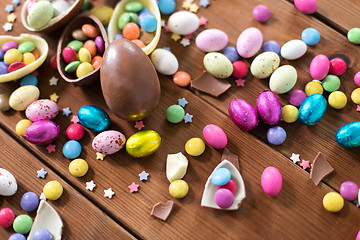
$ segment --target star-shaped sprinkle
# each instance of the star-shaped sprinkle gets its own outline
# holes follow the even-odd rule
[[[192,122],[193,115],[188,114],[190,113],[185,113],[187,114],[184,116],[184,120],[186,124],[187,123]]]
[[[147,173],[144,171],[143,171],[139,174],[138,174],[140,178],[141,181],[146,180],[148,180],[149,173]]]
[[[166,25],[165,27],[164,25],[164,29],[166,33],[167,33],[171,32],[170,28]]]
[[[86,189],[92,191],[93,191],[93,190],[96,186],[96,185],[92,179],[90,182],[86,182]]]
[[[8,4],[7,6],[6,4],[5,11],[9,13],[15,12],[14,11],[14,6],[12,4]]]
[[[302,160],[301,164],[300,165],[304,170],[308,168],[310,168],[310,162],[305,160]]]
[[[190,33],[191,34],[184,35],[184,38],[188,39],[192,39],[192,34]]]
[[[183,8],[187,10],[189,10],[191,6],[192,2],[188,0],[185,0],[184,2],[183,0],[182,7]]]
[[[199,5],[195,3],[192,3],[189,9],[189,11],[194,13],[198,12],[199,8]]]
[[[185,47],[187,46],[190,45],[190,39],[184,38],[179,42]]]
[[[16,6],[19,6],[21,4],[21,0],[13,0],[12,3],[13,4]]]
[[[360,112],[360,105],[357,105],[356,111]]]
[[[45,148],[47,149],[48,153],[55,152],[56,145],[50,144]]]
[[[75,124],[78,123],[79,123],[79,121],[78,116],[74,115],[73,115],[71,119],[71,122]]]
[[[165,27],[166,23],[164,19],[161,19],[161,27]]]
[[[141,130],[144,126],[143,121],[136,121],[135,124],[135,126],[133,126],[139,130]]]
[[[205,8],[209,6],[210,4],[209,0],[200,0],[200,1],[199,5]]]
[[[178,105],[182,106],[180,107],[185,107],[186,105],[187,104],[188,104],[187,100],[184,98],[180,98],[182,99],[178,99]]]
[[[163,49],[168,51],[171,52],[171,48],[169,47],[163,47]]]
[[[181,37],[179,34],[173,33],[172,34],[171,39],[175,41],[178,41]]]
[[[106,155],[99,152],[97,152],[96,155],[96,159],[99,160],[104,160],[104,158]]]
[[[59,96],[55,93],[54,93],[50,95],[50,100],[55,101],[53,102],[57,102],[59,98]]]
[[[58,83],[59,79],[54,76],[50,79],[49,80],[50,86],[56,86]]]
[[[7,18],[8,22],[10,23],[14,23],[16,19],[16,15],[13,13],[12,13],[8,15]]]
[[[8,22],[3,25],[3,29],[7,32],[12,30],[13,26],[13,24]]]
[[[139,192],[138,191],[139,184],[135,184],[133,181],[132,184],[127,187],[129,188],[131,193],[135,192]]]
[[[300,158],[300,154],[298,154],[292,153],[292,156],[290,158],[293,162],[293,163],[297,164],[296,163],[300,161],[299,156]]]
[[[235,81],[237,85],[237,86],[241,86],[244,87],[245,80],[243,79],[239,79],[235,80]]]
[[[66,107],[68,108],[63,108],[62,111],[63,111],[62,115],[69,117],[72,113],[72,110],[71,112],[70,107]]]
[[[105,190],[104,191],[104,197],[107,197],[111,199],[114,194],[115,194],[110,187],[109,189]]]
[[[37,173],[37,177],[39,178],[43,178],[44,179],[47,173],[44,169],[43,167],[42,169],[38,170]]]
[[[204,26],[208,23],[208,19],[202,16],[199,18],[199,20],[200,26]]]

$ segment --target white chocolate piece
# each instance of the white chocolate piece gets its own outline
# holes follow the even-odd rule
[[[175,180],[179,180],[182,179],[185,174],[187,170],[188,165],[188,161],[186,157],[180,152],[179,153],[173,154],[168,154],[167,158],[166,169],[166,175],[169,181],[171,182]]]
[[[56,211],[50,204],[45,201],[41,200],[39,205],[35,219],[28,237],[27,240],[32,240],[34,232],[39,229],[42,228],[46,229],[52,234],[53,240],[60,240],[61,238],[62,233],[63,223],[59,215]]]
[[[214,170],[211,174],[207,180],[203,194],[201,202],[201,206],[207,207],[224,210],[236,210],[239,208],[240,204],[242,201],[246,196],[244,181],[243,181],[242,177],[236,167],[231,163],[227,160],[223,160]],[[232,205],[228,208],[221,208],[215,203],[214,198],[215,193],[217,190],[217,186],[211,183],[211,175],[219,168],[226,168],[230,170],[231,174],[231,179],[236,183],[237,187],[237,189],[234,196],[234,201]]]

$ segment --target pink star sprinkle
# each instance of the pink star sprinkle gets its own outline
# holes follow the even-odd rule
[[[188,35],[184,35],[184,38],[188,39],[192,39],[192,34],[186,34]]]
[[[133,181],[132,184],[127,187],[129,188],[131,193],[135,192],[139,192],[138,191],[139,184],[135,184]]]
[[[205,26],[207,24],[208,20],[208,19],[202,16],[201,16],[199,20],[200,20],[200,26]]]
[[[360,105],[357,105],[356,111],[360,112]]]
[[[79,121],[78,116],[74,115],[71,120],[71,122],[75,124],[78,123],[79,123]]]
[[[302,159],[302,163],[300,165],[304,170],[308,168],[310,168],[309,161],[303,160]]]
[[[244,87],[245,80],[243,79],[239,79],[235,80],[235,81],[237,85],[237,86],[241,86]]]
[[[166,25],[164,27],[165,32],[170,33],[171,32],[170,28]]]
[[[56,145],[50,144],[45,148],[47,149],[48,153],[55,152]]]
[[[136,121],[135,124],[135,128],[138,128],[136,129],[141,130],[144,126],[143,121]]]

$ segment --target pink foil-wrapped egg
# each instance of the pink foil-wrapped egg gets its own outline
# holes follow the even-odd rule
[[[103,154],[108,155],[118,152],[125,145],[126,139],[125,137],[121,132],[113,130],[109,130],[100,133],[94,138],[92,144],[92,148],[97,152],[99,152]]]
[[[306,14],[312,14],[316,12],[317,8],[317,4],[316,0],[294,0],[294,3],[297,9]]]
[[[261,185],[265,193],[273,197],[279,194],[281,190],[282,186],[282,178],[281,174],[276,167],[267,167],[263,172],[261,178]]]
[[[15,194],[18,188],[17,183],[15,178],[8,170],[1,168],[0,169],[0,196],[11,196]]]
[[[258,116],[256,110],[246,101],[242,99],[234,99],[229,105],[228,111],[231,119],[239,128],[243,130],[248,131],[254,128],[258,125]]]
[[[35,144],[39,144],[43,145],[48,144],[52,142],[56,139],[60,132],[60,127],[56,124],[53,122],[49,120],[42,120],[35,122],[28,126],[26,130],[25,135],[26,140],[30,142]]]
[[[321,80],[325,78],[327,75],[329,71],[330,67],[330,62],[327,56],[323,55],[317,55],[312,61],[310,67],[310,73],[313,79],[317,80]]]
[[[239,55],[244,58],[249,58],[254,56],[260,49],[262,45],[263,39],[262,33],[259,29],[252,27],[245,29],[239,36],[237,40],[237,45],[236,45]]]
[[[270,125],[274,125],[280,121],[281,117],[281,105],[279,100],[274,93],[270,92],[272,91],[265,90],[258,95],[257,102],[257,110],[263,122]]]
[[[34,122],[41,120],[50,120],[57,116],[59,109],[58,105],[54,101],[47,99],[42,99],[34,102],[30,104],[27,108],[25,112],[26,117],[30,120]]]

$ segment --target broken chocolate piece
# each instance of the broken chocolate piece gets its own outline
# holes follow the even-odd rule
[[[217,97],[219,96],[228,90],[231,86],[232,85],[225,80],[219,79],[218,79],[214,77],[209,73],[205,70],[201,75],[190,82],[191,83],[191,87],[198,90],[208,94],[212,96]]]
[[[173,201],[169,200],[165,203],[163,203],[159,202],[154,205],[151,212],[151,215],[164,221],[166,221],[170,214],[172,210],[174,203]]]
[[[312,169],[310,175],[310,179],[315,183],[313,184],[318,185],[321,180],[326,176],[331,173],[334,169],[329,163],[320,151],[315,158],[312,164]]]
[[[240,170],[239,167],[239,163],[238,156],[232,153],[225,147],[223,151],[223,153],[221,159],[221,163],[223,160],[227,160],[231,163],[239,170]]]

